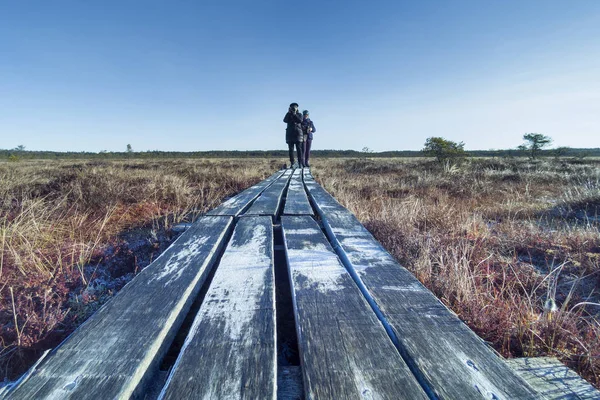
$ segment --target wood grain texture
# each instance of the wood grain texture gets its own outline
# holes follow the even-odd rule
[[[319,185],[314,179],[309,171],[305,171],[303,178],[306,190],[310,199],[312,200],[317,212],[321,217],[322,213],[326,215],[331,212],[344,212],[348,210],[338,203],[333,196],[332,196]]]
[[[541,393],[547,400],[600,400],[600,392],[582,378],[575,372],[564,365],[557,359],[553,357],[538,357],[534,358],[518,358],[506,360],[508,364],[533,387]]]
[[[143,270],[112,299],[86,321],[42,362],[31,376],[9,393],[9,399],[98,399],[129,398],[143,391],[152,373],[158,369],[158,364],[166,352],[174,336],[206,277],[214,265],[219,251],[232,225],[232,217],[202,217],[151,264]]]
[[[317,224],[310,216],[282,216],[282,225],[288,262],[306,398],[311,399],[426,399],[427,397],[402,359],[380,323],[348,273],[341,263]]]
[[[274,399],[276,395],[276,342],[273,255],[273,234],[271,217],[242,217],[236,225],[231,241],[225,251],[206,295],[176,362],[159,399]]]
[[[245,190],[233,197],[227,200],[214,209],[206,213],[206,215],[211,215],[215,216],[219,215],[228,216],[238,216],[247,208],[250,203],[260,196],[260,194],[282,175],[285,172],[282,170],[275,173],[266,179],[251,187]]]
[[[309,176],[305,176],[306,185],[327,233],[342,259],[375,306],[380,310],[384,320],[396,336],[399,348],[405,359],[422,382],[439,397],[445,399],[530,399],[541,397],[453,313],[446,307],[407,270],[400,265],[396,261],[351,213],[343,207]]]
[[[303,169],[296,169],[291,177],[288,189],[284,210],[284,215],[314,215],[314,212],[309,202],[303,183]]]
[[[287,169],[275,182],[264,191],[262,193],[252,205],[243,215],[246,216],[254,216],[259,215],[275,217],[278,213],[284,191],[288,183],[293,171],[292,169]]]

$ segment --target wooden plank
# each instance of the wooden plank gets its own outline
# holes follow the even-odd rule
[[[341,205],[327,192],[316,182],[309,171],[304,173],[303,179],[309,196],[317,210],[316,210],[319,215],[337,211],[343,212],[348,210]]]
[[[255,216],[259,215],[275,217],[278,213],[284,191],[292,174],[293,170],[288,168],[273,184],[266,189],[243,215],[246,216]]]
[[[328,235],[342,260],[386,325],[404,358],[420,381],[437,396],[444,399],[480,399],[484,398],[507,399],[522,399],[539,398],[538,394],[521,378],[486,344],[414,277],[410,272],[400,265],[362,225],[355,216],[343,207],[317,183],[304,180]]]
[[[291,284],[306,399],[426,399],[427,397],[402,359],[380,323],[314,220],[307,216],[282,216],[282,225]]]
[[[314,212],[308,200],[303,181],[303,169],[296,169],[292,175],[288,189],[284,211],[284,215],[314,215]]]
[[[44,360],[30,376],[9,393],[8,397],[16,399],[40,399],[45,398],[68,399],[130,398],[143,392],[174,337],[199,290],[211,270],[232,226],[233,217],[202,217],[151,264],[143,270],[114,297],[84,323]]]
[[[274,399],[276,395],[276,344],[274,274],[273,265],[273,233],[271,217],[244,217],[238,221],[231,240],[225,251],[206,295],[176,362],[159,399],[186,399],[190,398],[215,399]]]
[[[506,360],[508,364],[533,387],[541,393],[548,400],[600,400],[600,392],[569,368],[564,365],[557,359],[553,357],[537,357],[535,358],[518,358]]]
[[[238,216],[267,188],[281,176],[285,170],[281,170],[255,185],[245,190],[233,197],[225,201],[221,205],[206,213],[206,215],[211,215],[215,216],[219,215],[228,216]]]

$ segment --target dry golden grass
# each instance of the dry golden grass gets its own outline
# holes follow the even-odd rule
[[[45,349],[55,346],[104,302],[162,251],[171,241],[170,227],[173,223],[188,221],[221,203],[226,198],[265,178],[281,166],[284,160],[235,160],[109,161],[36,161],[0,164],[0,369],[1,377],[13,378],[24,371]]]
[[[319,182],[358,218],[393,255],[473,329],[505,356],[530,356],[555,355],[598,387],[600,383],[600,240],[597,217],[600,213],[600,163],[595,161],[567,160],[549,160],[536,162],[488,159],[471,160],[460,166],[443,166],[427,160],[361,159],[350,160],[316,159],[313,163],[313,173]]]

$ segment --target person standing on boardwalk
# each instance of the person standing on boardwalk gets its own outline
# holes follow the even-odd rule
[[[311,146],[313,138],[313,134],[316,130],[313,121],[309,117],[309,111],[304,109],[303,114],[302,128],[303,130],[303,143],[304,165],[306,167],[310,167],[309,163],[310,153]]]
[[[294,145],[296,148],[299,166],[300,167],[304,166],[303,146],[302,115],[298,110],[299,107],[297,103],[291,103],[283,121],[287,123],[286,134],[286,142],[288,145],[289,156],[292,167],[295,163],[294,158]]]

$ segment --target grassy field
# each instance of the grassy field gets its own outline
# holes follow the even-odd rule
[[[600,160],[547,160],[536,162],[523,160],[473,159],[460,166],[444,166],[425,159],[314,159],[312,171],[319,182],[360,219],[376,238],[464,321],[505,356],[555,355],[598,387],[600,383],[600,241],[598,215],[600,211]],[[0,165],[0,373],[12,379],[24,371],[45,348],[52,348],[170,244],[173,238],[171,226],[179,221],[188,221],[221,203],[224,199],[267,177],[284,163],[283,159],[226,159],[220,160],[128,161],[25,161]]]

